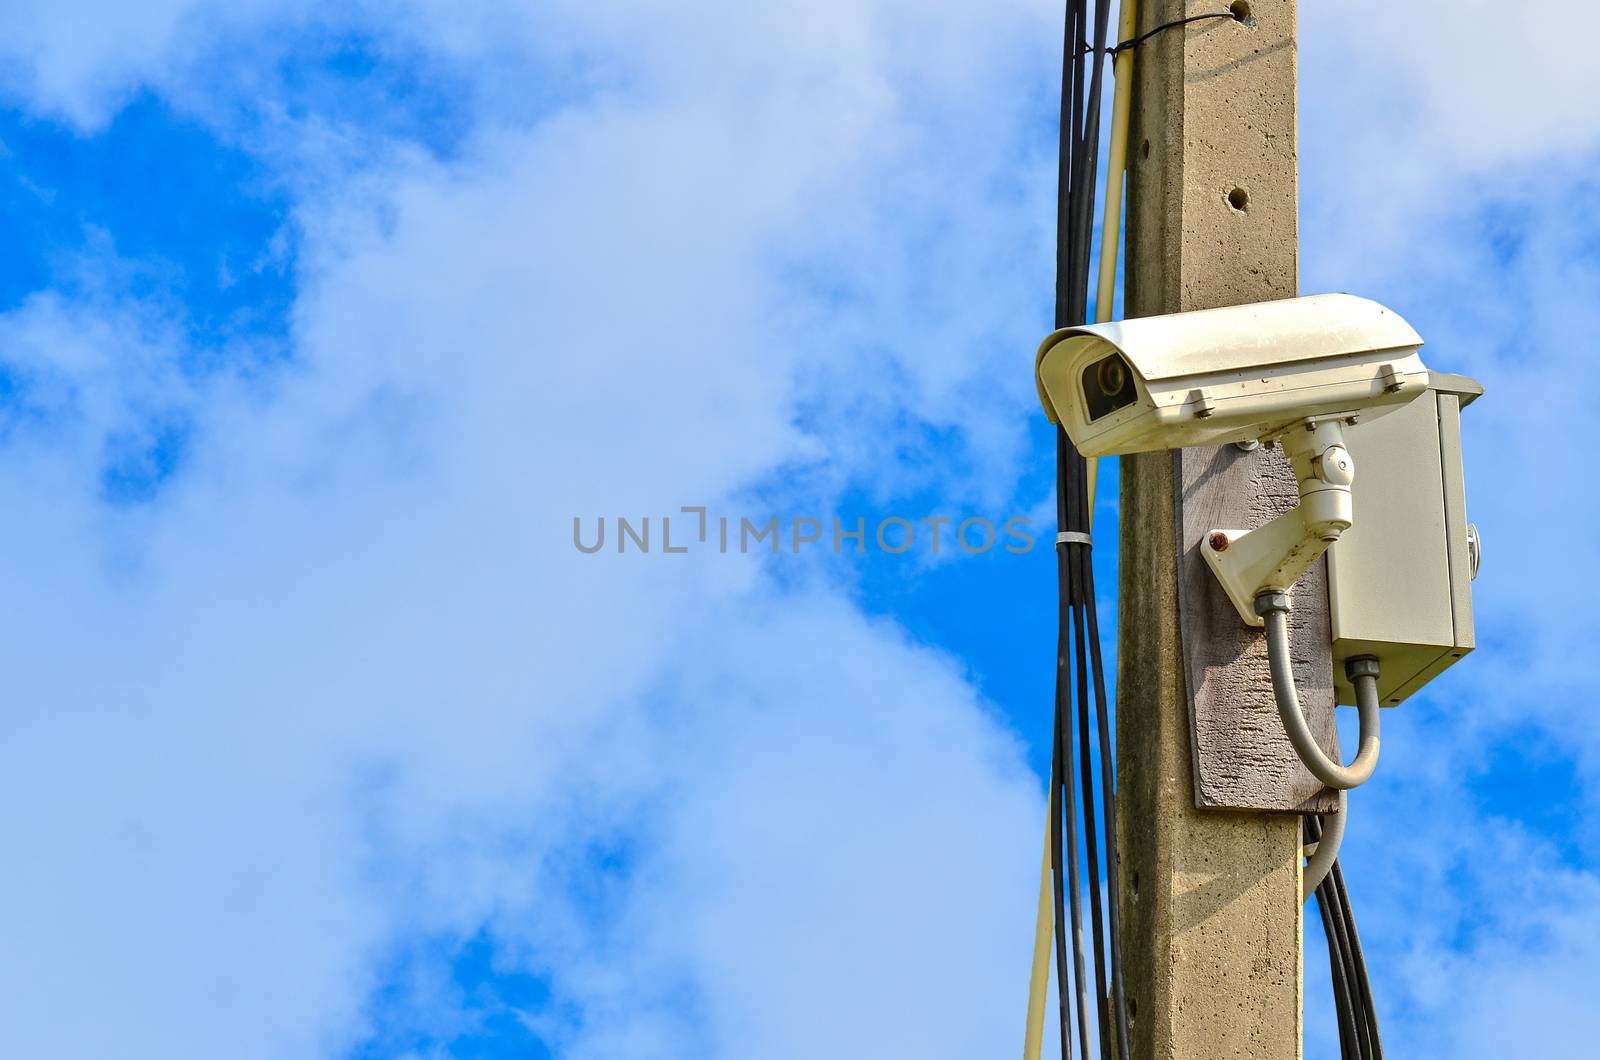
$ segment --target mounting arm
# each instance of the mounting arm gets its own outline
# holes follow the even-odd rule
[[[1287,593],[1292,585],[1352,523],[1354,462],[1343,441],[1342,419],[1309,420],[1280,437],[1299,484],[1300,505],[1256,530],[1213,529],[1200,546],[1205,559],[1246,624],[1259,627],[1264,624],[1255,607],[1256,598],[1264,592]]]

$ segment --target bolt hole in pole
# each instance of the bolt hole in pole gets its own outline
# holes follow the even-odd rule
[[[1242,0],[1235,0],[1230,4],[1228,9],[1235,21],[1246,24],[1253,24],[1252,15],[1250,4]]]
[[[1240,212],[1247,212],[1249,199],[1248,193],[1243,188],[1235,187],[1228,193],[1227,200],[1233,209]]]

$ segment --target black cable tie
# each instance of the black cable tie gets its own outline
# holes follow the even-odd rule
[[[1238,16],[1229,11],[1199,14],[1161,24],[1136,37],[1103,50],[1105,55],[1113,59],[1122,52],[1136,48],[1163,31],[1201,21],[1220,18],[1226,18],[1239,21]],[[1099,49],[1087,47],[1083,49],[1085,54],[1095,54]]]

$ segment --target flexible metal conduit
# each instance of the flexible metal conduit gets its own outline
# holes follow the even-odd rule
[[[1316,842],[1314,851],[1304,866],[1302,877],[1302,901],[1307,901],[1327,877],[1336,862],[1347,822],[1348,806],[1347,791],[1338,790],[1338,808],[1335,813],[1322,818],[1320,839]]]
[[[1356,758],[1346,767],[1325,755],[1310,731],[1300,705],[1294,681],[1288,625],[1289,603],[1286,593],[1268,592],[1256,597],[1255,610],[1264,620],[1271,675],[1278,711],[1286,732],[1297,754],[1310,772],[1329,787],[1343,790],[1359,786],[1372,776],[1379,754],[1380,708],[1376,684],[1379,671],[1377,660],[1371,656],[1350,660],[1346,670],[1356,690],[1359,715],[1359,743]]]

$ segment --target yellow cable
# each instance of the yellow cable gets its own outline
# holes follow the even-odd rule
[[[1095,322],[1105,322],[1112,318],[1131,105],[1133,48],[1117,53],[1114,65],[1114,92],[1096,300]],[[1047,820],[1037,911],[1023,1060],[1039,1060],[1050,973],[1050,959],[1054,928],[1050,828]],[[1133,39],[1137,25],[1137,0],[1123,0],[1119,13],[1118,42]],[[1097,458],[1087,460],[1087,492],[1089,500],[1089,519],[1092,526],[1097,476]]]
[[[1054,927],[1050,829],[1047,821],[1037,914],[1024,1049],[1024,1060],[1039,1060],[1042,1044],[1042,1034],[1050,974],[1049,967]]]
[[[1126,167],[1131,109],[1131,75],[1134,49],[1130,48],[1117,53],[1114,63],[1115,81],[1097,285],[1095,319],[1097,323],[1109,321],[1113,317],[1116,273],[1120,236],[1124,178]],[[1119,15],[1119,42],[1133,39],[1137,26],[1137,0],[1124,0]],[[1087,485],[1091,508],[1097,482],[1097,457],[1087,460]]]
[[[1097,323],[1112,320],[1121,221],[1123,181],[1126,165],[1131,107],[1131,72],[1134,48],[1117,53],[1114,66],[1115,82],[1097,286],[1095,319]],[[1135,30],[1136,0],[1124,0],[1119,29],[1119,40],[1131,39]]]

